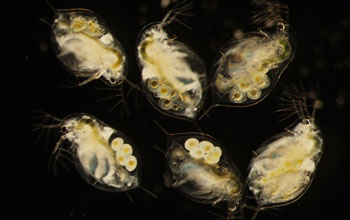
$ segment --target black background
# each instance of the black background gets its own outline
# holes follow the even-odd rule
[[[52,23],[53,12],[44,1],[23,3],[8,1],[3,3],[1,16],[3,61],[2,66],[2,81],[3,140],[2,168],[4,175],[0,178],[4,184],[5,209],[13,218],[19,216],[40,219],[181,219],[216,219],[208,210],[225,214],[212,206],[191,202],[175,191],[164,187],[162,177],[165,167],[164,156],[151,146],[156,146],[165,149],[166,137],[152,121],[156,120],[171,133],[190,131],[198,131],[191,123],[162,115],[153,109],[141,93],[133,92],[127,99],[130,116],[123,114],[121,105],[111,112],[107,112],[119,99],[114,99],[102,102],[97,100],[117,93],[96,88],[107,88],[100,80],[79,88],[67,88],[74,79],[57,60],[50,44],[50,27],[39,21],[39,17]],[[320,97],[325,106],[315,114],[324,135],[325,150],[320,162],[312,185],[303,197],[293,204],[259,214],[258,219],[347,219],[349,194],[346,179],[349,172],[349,111],[350,29],[350,16],[345,1],[306,1],[290,1],[290,22],[297,34],[296,55],[271,94],[263,102],[248,108],[215,108],[209,113],[210,117],[197,122],[202,131],[217,138],[227,150],[230,157],[241,171],[243,176],[247,176],[247,168],[253,153],[265,139],[283,131],[293,120],[278,123],[278,98],[287,84],[298,83],[320,85]],[[65,161],[68,171],[59,166],[57,175],[47,168],[52,149],[58,137],[53,131],[45,133],[39,137],[39,132],[31,132],[36,114],[33,109],[41,110],[61,118],[72,113],[83,112],[91,114],[128,135],[136,144],[141,155],[142,185],[159,196],[157,200],[138,188],[129,192],[134,201],[130,201],[126,193],[113,193],[100,191],[90,186],[80,177],[71,163]],[[169,31],[195,50],[204,61],[208,71],[208,80],[212,77],[211,67],[220,48],[233,37],[234,31],[238,29],[247,32],[255,30],[249,21],[253,7],[246,1],[205,1],[194,1],[193,17],[182,19],[192,30],[175,23],[169,26]],[[102,16],[126,50],[129,61],[128,78],[136,84],[140,82],[140,75],[135,56],[135,44],[139,32],[146,23],[161,20],[167,11],[161,8],[159,1],[50,1],[56,8],[87,8]]]

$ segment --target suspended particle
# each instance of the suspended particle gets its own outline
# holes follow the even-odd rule
[[[127,61],[126,54],[122,46],[112,33],[102,18],[94,12],[87,9],[56,9],[49,4],[55,13],[53,22],[51,25],[52,34],[51,41],[57,57],[61,62],[67,71],[73,74],[77,77],[84,80],[78,84],[81,86],[101,77],[105,83],[111,86],[119,85],[125,79],[127,72]]]
[[[119,192],[141,187],[140,184],[140,157],[137,149],[134,143],[123,133],[113,128],[96,118],[90,115],[80,113],[70,115],[60,121],[55,127],[60,128],[62,134],[55,147],[53,154],[55,157],[54,163],[65,152],[70,152],[69,154],[79,173],[83,179],[93,186],[101,190]]]
[[[288,7],[277,2],[263,1],[252,1],[263,8],[252,17],[254,21],[259,27],[257,32],[248,33],[238,40],[233,39],[222,49],[217,63],[215,75],[211,83],[213,90],[213,103],[208,111],[216,106],[222,106],[245,107],[254,105],[263,100],[270,93],[277,83],[281,75],[291,61],[294,56],[295,50],[295,35],[292,29],[286,20],[282,16],[288,14]]]
[[[179,0],[161,0],[160,3],[161,8],[165,9],[166,8],[172,3],[174,3],[178,1]]]
[[[316,108],[321,107],[319,99],[318,101],[314,92],[303,95],[293,92],[288,92],[285,101],[284,108],[279,111],[286,111],[289,117],[294,115],[298,115],[298,120],[293,128],[272,137],[265,141],[256,152],[256,157],[250,162],[249,173],[247,182],[257,202],[258,206],[255,216],[263,209],[286,205],[294,202],[300,198],[307,190],[310,185],[315,174],[316,168],[323,152],[323,139],[314,117]],[[311,98],[313,109],[311,115],[308,109],[310,98]]]
[[[145,26],[140,33],[137,42],[137,58],[142,76],[142,83],[145,94],[152,106],[160,112],[173,117],[191,120],[195,119],[202,105],[206,93],[203,88],[205,88],[207,84],[205,68],[204,64],[197,54],[186,45],[178,41],[166,31],[165,27],[177,19],[177,15],[182,14],[189,9],[189,5],[184,5],[180,3],[168,12],[160,23],[153,23]]]
[[[188,133],[170,134],[166,133],[168,137],[167,152],[164,151],[169,168],[169,171],[165,173],[165,185],[174,188],[191,200],[195,202],[214,205],[224,206],[228,209],[229,216],[240,210],[242,203],[242,188],[243,186],[240,172],[229,158],[222,145],[212,137],[206,134],[200,133]]]

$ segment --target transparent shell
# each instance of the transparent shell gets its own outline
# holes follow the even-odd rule
[[[167,185],[174,188],[191,200],[199,203],[210,204],[214,205],[219,203],[225,204],[229,211],[232,212],[239,210],[241,203],[243,186],[241,176],[239,171],[229,158],[224,149],[215,139],[207,135],[200,133],[185,133],[183,134],[176,134],[172,136],[169,145],[168,151],[166,155],[169,167],[169,173],[165,180]]]
[[[257,151],[257,156],[251,161],[249,174],[247,180],[250,189],[254,195],[260,208],[266,208],[286,205],[294,202],[300,198],[307,190],[311,183],[315,173],[317,165],[323,152],[323,141],[319,130],[314,124],[299,122],[291,132],[286,132],[278,134],[265,141]]]
[[[115,86],[122,83],[127,73],[127,61],[126,54],[122,46],[109,29],[104,20],[94,12],[86,9],[62,9],[57,11],[53,24],[51,25],[52,31],[52,44],[56,53],[57,58],[61,61],[67,71],[84,80],[80,85],[82,85],[101,77],[109,86]]]
[[[283,31],[278,31],[270,35],[263,32],[258,32],[247,34],[244,38],[237,40],[233,40],[226,45],[222,50],[222,55],[219,59],[215,75],[212,82],[213,90],[214,102],[219,105],[225,105],[237,107],[251,106],[261,101],[270,93],[277,83],[281,75],[293,58],[295,51],[295,40],[292,33]]]
[[[137,58],[142,76],[142,83],[145,94],[152,106],[160,112],[173,117],[191,120],[195,119],[204,101],[206,94],[204,90],[207,84],[205,66],[202,60],[186,45],[169,36],[165,30],[161,28],[160,23],[147,25],[140,33],[137,43]]]
[[[70,147],[68,149],[72,154],[77,170],[84,180],[96,188],[107,191],[124,191],[139,187],[140,174],[139,170],[140,164],[140,157],[137,149],[134,143],[123,133],[107,125],[93,116],[85,114],[73,114],[63,119],[61,127],[63,134],[61,139],[69,143]],[[125,157],[120,159],[121,156]],[[123,151],[123,145],[125,149]]]

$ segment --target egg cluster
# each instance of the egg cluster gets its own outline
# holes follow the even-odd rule
[[[79,15],[76,15],[71,17],[70,28],[71,31],[76,32],[82,32],[87,35],[91,37],[101,37],[104,33],[104,32],[101,26],[97,23],[97,19]]]
[[[189,151],[190,156],[195,159],[202,160],[207,164],[215,164],[219,162],[222,154],[222,151],[220,147],[216,146],[214,146],[211,142],[206,140],[200,141],[198,139],[194,138],[190,138],[186,140],[184,145],[185,149]]]
[[[238,43],[231,46],[222,58],[220,63],[215,81],[215,86],[219,93],[228,94],[229,101],[235,103],[243,103],[249,100],[258,100],[264,95],[262,90],[266,89],[273,85],[271,82],[279,78],[274,77],[270,78],[267,74],[271,71],[279,72],[280,64],[288,59],[292,56],[289,38],[283,34],[277,34],[271,38],[266,38],[265,36],[257,37],[253,37],[241,40]]]
[[[150,91],[154,93],[155,97],[159,98],[158,103],[159,107],[164,110],[168,110],[181,111],[184,109],[184,104],[177,92],[169,85],[162,80],[158,78],[155,77],[150,79],[147,82],[147,87]]]
[[[125,141],[120,137],[116,137],[118,138],[114,138],[111,143],[111,148],[115,151],[115,155],[117,163],[124,167],[130,172],[134,170],[137,166],[137,160],[135,156],[133,154],[133,150],[131,145],[123,142]]]
[[[227,79],[225,80],[223,75],[219,74],[215,83],[215,85],[219,92],[228,93],[229,101],[236,103],[241,103],[245,102],[248,98],[252,100],[258,100],[261,96],[261,90],[266,88],[270,86],[270,81],[268,75],[257,72],[248,76],[237,79]]]

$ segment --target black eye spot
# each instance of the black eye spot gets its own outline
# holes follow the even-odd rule
[[[116,79],[112,78],[109,80],[111,84],[114,84],[118,81]]]
[[[67,126],[62,126],[61,129],[62,134],[63,133],[67,133],[68,131],[68,130]]]

